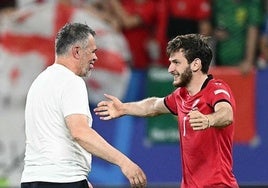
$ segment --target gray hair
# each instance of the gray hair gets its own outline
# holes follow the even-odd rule
[[[66,25],[62,27],[58,33],[57,32],[55,43],[55,50],[57,55],[64,55],[68,50],[70,46],[75,44],[78,43],[83,44],[81,45],[86,46],[88,42],[88,40],[87,40],[89,35],[95,36],[96,34],[94,30],[87,25],[86,24],[76,23],[67,23]]]

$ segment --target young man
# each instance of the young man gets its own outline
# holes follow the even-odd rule
[[[233,122],[235,107],[235,101],[232,92],[226,83],[221,80],[214,79],[213,76],[208,74],[209,67],[212,57],[212,52],[207,43],[205,38],[197,34],[189,34],[178,36],[169,42],[167,48],[170,63],[168,71],[174,78],[173,84],[177,89],[167,96],[162,98],[154,97],[148,98],[141,101],[135,102],[122,103],[118,98],[110,95],[104,95],[110,100],[100,102],[94,110],[96,114],[101,116],[100,118],[104,120],[108,120],[122,116],[126,114],[143,117],[148,117],[168,113],[172,113],[178,116],[178,122],[180,138],[180,145],[182,161],[182,176],[181,188],[228,187],[236,188],[239,187],[232,171],[233,160],[232,159],[232,151],[234,128]]]
[[[71,23],[64,26],[57,34],[55,43],[56,53],[55,63],[49,67],[37,77],[31,86],[27,96],[25,114],[26,144],[25,163],[24,170],[22,174],[21,185],[22,188],[84,188],[89,187],[87,180],[88,174],[91,169],[91,154],[95,155],[109,162],[119,166],[133,187],[146,187],[146,176],[140,168],[128,158],[105,141],[97,132],[92,129],[92,117],[90,113],[88,102],[88,97],[85,83],[81,77],[89,75],[97,58],[96,53],[97,49],[94,38],[95,33],[88,25],[77,23]]]

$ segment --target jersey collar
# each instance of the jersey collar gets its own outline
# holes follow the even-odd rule
[[[201,90],[207,86],[208,82],[212,79],[213,79],[213,77],[210,73],[207,78],[204,82],[201,88]]]

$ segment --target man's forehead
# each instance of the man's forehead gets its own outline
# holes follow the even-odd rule
[[[183,56],[184,58],[184,50],[182,49],[177,50],[179,51],[175,51],[170,54],[170,58],[177,58],[179,55],[179,57]]]

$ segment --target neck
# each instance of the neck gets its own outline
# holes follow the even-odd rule
[[[60,65],[64,66],[76,74],[77,74],[77,69],[76,71],[75,63],[71,62],[72,61],[68,58],[62,57],[57,57],[55,61],[56,64],[60,64]]]
[[[190,95],[192,96],[198,93],[201,89],[203,84],[208,77],[208,75],[206,74],[201,74],[199,75],[193,75],[192,79],[188,86],[186,87]]]

